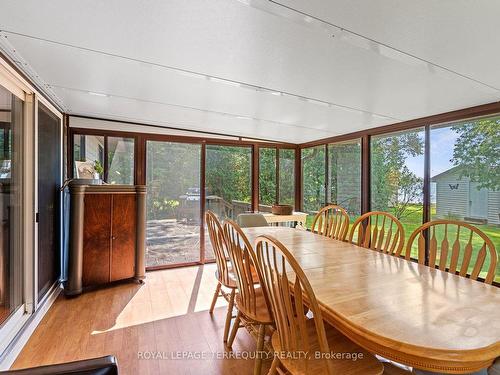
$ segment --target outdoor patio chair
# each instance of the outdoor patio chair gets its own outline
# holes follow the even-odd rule
[[[265,218],[262,214],[258,213],[244,213],[238,215],[237,220],[238,225],[243,228],[268,226],[268,224]]]

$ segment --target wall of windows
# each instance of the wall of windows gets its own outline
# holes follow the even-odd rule
[[[362,133],[361,138],[329,144],[325,154],[325,143],[301,149],[302,175],[302,209],[310,214],[309,225],[316,210],[327,203],[337,203],[348,210],[352,220],[362,212],[373,211],[389,212],[400,220],[405,230],[405,238],[408,239],[412,232],[428,220],[443,219],[464,221],[472,224],[484,232],[494,243],[496,250],[500,255],[500,157],[500,116],[496,115],[461,122],[422,126],[397,132],[382,132],[378,129]],[[326,168],[327,177],[326,198],[323,194],[324,187],[325,159],[329,162]],[[417,258],[415,241],[411,256]],[[490,262],[487,258],[484,271]],[[481,243],[478,237],[473,243]],[[453,237],[454,233],[448,233],[449,238]],[[437,233],[438,237],[445,234]],[[500,282],[500,276],[495,281]]]
[[[300,160],[296,160],[296,149],[273,145],[253,144],[249,142],[221,143],[193,140],[205,153],[200,154],[201,165],[206,167],[200,174],[200,195],[205,194],[204,208],[213,210],[222,218],[236,219],[239,213],[254,210],[267,211],[274,202],[285,204],[297,204],[295,208],[309,213],[308,224],[312,222],[314,214],[327,203],[338,204],[346,209],[353,220],[363,212],[378,210],[392,213],[404,224],[406,239],[422,222],[435,218],[457,219],[473,223],[483,230],[500,249],[499,236],[498,162],[499,116],[441,125],[427,125],[397,132],[384,132],[379,129],[362,133],[355,138],[314,145],[299,149]],[[115,134],[103,135],[75,135],[73,149],[75,160],[103,160],[107,150],[108,175],[117,183],[123,183],[121,179],[130,170],[128,179],[133,173],[134,160],[133,147],[138,138],[120,138]],[[212,256],[208,239],[200,230],[201,250],[205,249],[205,258],[209,260]],[[299,162],[301,167],[297,188],[295,166]],[[300,201],[294,202],[297,195],[301,196]],[[253,189],[258,186],[258,196]],[[258,168],[252,164],[258,160]]]
[[[222,142],[212,139],[102,130],[98,120],[92,119],[90,123],[97,125],[97,129],[89,129],[84,119],[78,117],[78,128],[71,128],[72,117],[70,117],[70,131],[73,177],[78,178],[93,178],[93,172],[89,175],[88,170],[93,171],[97,160],[104,168],[100,177],[108,184],[146,184],[148,188],[147,203],[147,251],[146,266],[151,269],[212,261],[214,256],[209,237],[205,230],[203,212],[211,209],[221,220],[228,219],[236,220],[239,214],[253,211],[270,211],[272,205],[277,202],[295,205],[295,147],[285,148],[277,144],[259,144],[247,141]]]

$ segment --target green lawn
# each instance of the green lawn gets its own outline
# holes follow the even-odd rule
[[[414,205],[408,208],[409,214],[404,216],[401,221],[405,231],[405,239],[407,240],[413,231],[422,224],[422,206],[418,205]],[[500,259],[500,226],[496,225],[474,225],[486,234],[491,239],[495,246],[496,251]],[[474,260],[477,253],[482,245],[481,239],[474,236],[473,239],[473,255],[472,259]],[[445,231],[443,229],[436,231],[436,236],[439,244]],[[455,238],[456,232],[449,232],[448,236],[451,248],[453,242]],[[314,216],[313,214],[310,214],[307,219],[306,227],[310,229]],[[500,264],[497,264],[495,281],[500,282]],[[461,234],[460,239],[463,249],[469,238],[462,238]],[[489,258],[487,258],[483,266],[483,270],[487,270],[489,263]],[[416,246],[413,246],[412,253],[412,257],[417,257]],[[431,214],[433,218],[435,214],[435,207],[431,207]],[[353,222],[355,218],[351,218],[351,223]]]

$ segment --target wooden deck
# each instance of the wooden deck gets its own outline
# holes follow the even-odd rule
[[[220,298],[212,318],[208,311],[215,286],[215,264],[203,266],[148,272],[145,285],[129,283],[87,293],[71,300],[61,296],[46,315],[14,364],[13,369],[63,362],[112,354],[117,356],[121,374],[236,374],[252,374],[254,359],[220,359],[212,357],[229,354],[222,342],[226,308],[226,302]],[[252,353],[255,348],[254,339],[244,330],[239,330],[233,348],[235,354]],[[185,352],[189,355],[203,354],[205,359],[167,359],[178,352]],[[271,364],[268,360],[264,365],[266,370]],[[150,356],[157,358],[143,359]]]

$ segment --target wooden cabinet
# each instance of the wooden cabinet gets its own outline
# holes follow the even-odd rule
[[[71,202],[70,248],[69,276],[66,290],[66,294],[79,294],[83,288],[104,284],[119,280],[132,278],[139,279],[144,279],[145,227],[145,186],[127,186],[109,185],[95,186],[77,185],[70,186]]]

